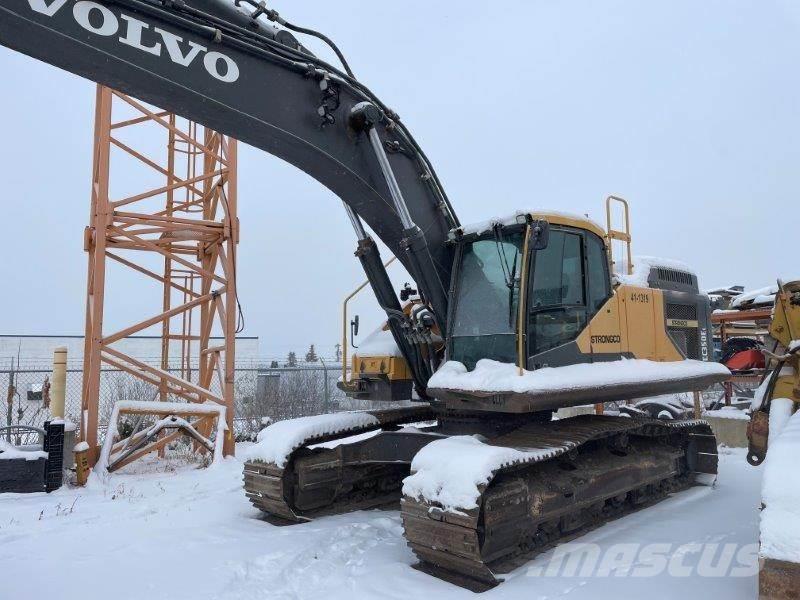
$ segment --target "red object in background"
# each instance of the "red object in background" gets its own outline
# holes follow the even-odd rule
[[[739,352],[733,355],[724,365],[732,371],[742,371],[756,369],[761,369],[765,368],[765,359],[763,354],[758,350],[751,349]]]

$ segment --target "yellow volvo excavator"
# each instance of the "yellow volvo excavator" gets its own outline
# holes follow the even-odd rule
[[[698,291],[696,276],[676,262],[644,258],[634,274],[612,276],[611,241],[627,240],[630,264],[630,234],[610,228],[611,201],[625,201],[611,196],[607,201],[608,231],[586,218],[559,213],[520,211],[505,219],[454,229],[449,237],[456,250],[447,335],[434,325],[421,338],[436,374],[427,381],[425,405],[350,415],[313,417],[280,423],[261,432],[266,454],[256,449],[245,466],[245,489],[253,504],[267,513],[295,522],[394,502],[405,492],[401,505],[407,539],[420,560],[419,569],[477,592],[498,583],[497,572],[504,572],[552,544],[690,485],[697,474],[714,475],[717,469],[716,441],[709,427],[701,421],[669,422],[593,415],[551,420],[558,408],[704,389],[729,375],[724,366],[708,363],[710,311],[707,298]],[[498,462],[470,505],[448,505],[440,488],[426,498],[410,485],[402,486],[422,449],[435,450],[436,442],[465,435],[478,436],[488,450],[507,449],[523,453],[511,462]],[[360,346],[352,360],[351,377],[339,387],[355,398],[378,400],[412,399],[413,370],[398,347],[392,349],[389,324]],[[428,305],[415,298],[401,308],[410,323],[424,320]],[[434,457],[446,472],[450,457],[446,451]],[[483,369],[489,373],[483,385],[475,385],[473,376]],[[288,432],[294,443],[274,453]],[[439,366],[440,356],[451,361]]]
[[[628,232],[606,231],[585,218],[529,210],[475,226],[462,226],[431,162],[398,115],[357,78],[341,51],[324,34],[293,24],[257,0],[4,0],[0,6],[0,44],[173,112],[281,158],[318,180],[341,199],[358,240],[356,254],[382,310],[396,351],[353,357],[353,376],[342,384],[355,398],[416,403],[371,413],[349,413],[275,424],[263,432],[260,454],[245,464],[245,491],[256,507],[292,522],[398,500],[407,485],[401,508],[408,541],[426,571],[477,590],[497,583],[496,572],[566,535],[572,535],[689,484],[695,475],[716,473],[716,443],[705,422],[665,422],[596,414],[552,421],[553,411],[561,407],[701,389],[728,376],[726,370],[709,364],[708,303],[692,272],[657,260],[633,279],[613,277],[608,244],[615,239],[629,240]],[[447,442],[467,439],[490,471],[481,475],[474,499],[446,500],[447,481],[428,490],[408,483],[431,475],[430,468],[448,468]],[[396,293],[389,279],[372,235],[379,237],[412,277],[414,289]],[[340,61],[333,65],[310,52],[294,34],[314,36],[330,46]]]

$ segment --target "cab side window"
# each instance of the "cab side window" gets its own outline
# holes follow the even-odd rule
[[[530,354],[538,354],[574,340],[586,324],[586,302],[584,270],[583,235],[562,230],[551,230],[549,244],[545,249],[536,253],[533,268],[533,281],[529,291],[529,333],[528,340]]]
[[[587,308],[590,315],[594,315],[611,295],[610,282],[608,271],[608,264],[604,244],[598,236],[586,231],[585,236],[586,241],[588,286]]]
[[[583,266],[580,235],[557,230],[551,232],[549,244],[545,249],[536,253],[533,275],[533,286],[531,292],[531,308],[535,309],[553,306],[576,305],[584,305]]]

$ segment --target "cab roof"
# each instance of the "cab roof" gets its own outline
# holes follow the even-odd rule
[[[573,213],[542,209],[518,209],[517,211],[503,217],[496,217],[483,221],[462,226],[453,230],[450,234],[457,235],[478,235],[490,231],[498,224],[505,226],[524,223],[528,214],[534,219],[543,219],[554,225],[560,225],[573,227],[590,231],[603,238],[607,235],[603,228],[596,222],[586,216]]]

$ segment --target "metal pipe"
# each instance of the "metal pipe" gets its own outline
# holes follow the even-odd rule
[[[526,226],[523,250],[520,283],[520,289],[518,297],[517,347],[518,357],[518,372],[519,376],[523,376],[526,365],[525,332],[525,325],[527,321],[525,317],[527,296],[527,284],[528,264],[529,246],[531,234],[531,226],[529,222]]]
[[[408,230],[415,226],[408,210],[407,206],[388,159],[379,136],[375,127],[370,127],[368,133],[371,144],[378,159],[380,167],[390,191],[396,210],[404,229]]]
[[[350,220],[359,241],[367,238],[367,234],[359,217],[355,211],[347,204],[343,202],[344,207]]]
[[[613,255],[613,240],[619,240],[626,244],[627,270],[627,274],[631,275],[633,271],[631,243],[632,239],[630,232],[629,204],[625,199],[617,196],[611,195],[606,198],[607,235],[609,244],[608,247],[610,264],[613,273],[614,264]],[[611,204],[613,200],[623,205],[625,230],[621,231],[612,229],[612,225]]]

